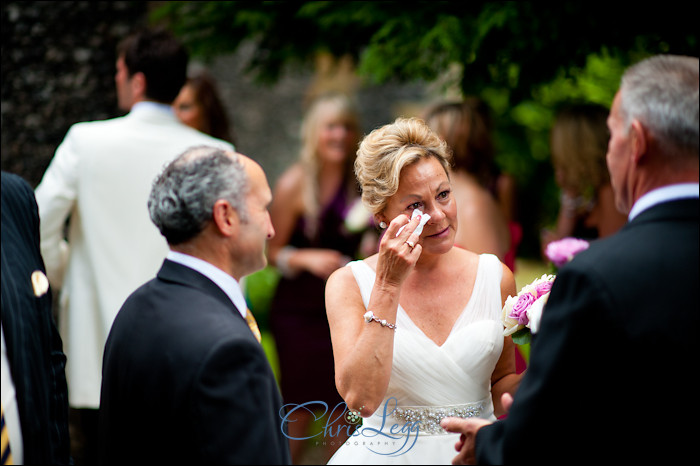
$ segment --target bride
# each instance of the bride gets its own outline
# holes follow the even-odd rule
[[[379,464],[451,463],[459,434],[448,434],[438,424],[446,416],[479,417],[492,420],[505,413],[500,401],[503,393],[515,391],[520,378],[515,372],[514,349],[511,337],[504,338],[501,317],[502,304],[508,295],[516,295],[513,273],[492,254],[479,255],[453,246],[457,224],[457,206],[451,194],[449,174],[450,154],[445,144],[419,119],[399,119],[394,123],[374,130],[361,142],[354,169],[363,191],[362,200],[385,230],[378,253],[363,261],[355,261],[335,272],[326,283],[326,303],[334,354],[336,387],[349,408],[347,420],[362,424],[334,455],[328,464]],[[419,226],[423,215],[427,221],[421,234]]]

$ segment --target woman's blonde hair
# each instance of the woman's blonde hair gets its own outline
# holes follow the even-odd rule
[[[308,234],[313,235],[316,231],[321,209],[319,193],[319,179],[321,166],[318,150],[318,141],[322,120],[329,115],[343,121],[353,129],[357,135],[358,141],[361,133],[358,113],[354,104],[347,95],[339,93],[327,93],[316,98],[311,104],[305,115],[301,128],[301,139],[302,143],[299,160],[303,168],[304,179],[302,196],[304,208],[304,215]],[[344,173],[347,188],[356,193],[357,188],[353,174],[354,153],[350,152],[345,161]]]
[[[359,147],[355,161],[355,174],[362,189],[362,201],[369,211],[376,215],[384,210],[389,198],[397,192],[401,171],[407,166],[427,157],[435,157],[441,164],[449,176],[452,154],[446,143],[431,130],[420,118],[398,118],[393,124],[389,124],[374,130],[364,138]]]
[[[588,104],[570,106],[560,111],[557,116],[551,130],[551,147],[552,159],[554,167],[561,172],[563,188],[570,190],[590,200],[601,186],[609,181],[609,177],[606,162],[606,157],[609,134],[606,122],[608,114],[608,109],[600,105]]]

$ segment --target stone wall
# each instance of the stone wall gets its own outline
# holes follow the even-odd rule
[[[55,151],[71,125],[77,122],[110,118],[121,115],[117,107],[114,80],[115,49],[118,42],[132,30],[146,23],[149,2],[20,1],[2,3],[2,59],[1,152],[2,170],[20,174],[34,187],[38,184]],[[315,92],[334,87],[355,92],[362,115],[363,130],[367,131],[393,120],[396,116],[415,114],[428,97],[427,87],[421,84],[370,86],[361,83],[347,62],[321,57],[315,67],[305,70],[288,70],[274,86],[259,86],[242,71],[251,48],[243,46],[236,53],[205,64],[192,59],[192,68],[206,67],[217,80],[236,135],[238,150],[259,161],[268,174],[269,182],[273,184],[281,172],[298,157],[299,131],[305,100]]]
[[[33,187],[39,182],[58,145],[71,125],[81,121],[110,118],[119,115],[114,87],[115,51],[118,42],[132,29],[144,23],[147,4],[143,2],[111,1],[54,1],[32,2],[2,2],[1,123],[1,168],[24,177]]]

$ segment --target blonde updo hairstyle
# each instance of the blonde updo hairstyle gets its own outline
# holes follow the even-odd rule
[[[431,130],[420,118],[398,118],[395,122],[376,129],[366,136],[360,144],[355,161],[355,174],[362,189],[362,202],[372,214],[376,215],[384,211],[389,199],[398,191],[400,174],[404,168],[425,158],[434,157],[440,162],[448,176],[451,164],[452,154],[446,143]]]

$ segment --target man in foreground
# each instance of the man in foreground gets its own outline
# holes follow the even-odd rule
[[[289,464],[288,442],[280,427],[281,397],[273,374],[259,341],[259,334],[246,306],[239,284],[241,278],[266,266],[265,242],[275,234],[267,211],[272,195],[261,166],[245,156],[209,147],[197,147],[188,150],[169,165],[154,183],[148,203],[151,218],[168,242],[170,251],[156,278],[143,285],[128,298],[116,318],[105,349],[100,415],[100,458],[102,463],[121,464],[137,459],[145,463],[236,464]]]

